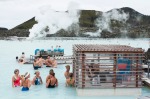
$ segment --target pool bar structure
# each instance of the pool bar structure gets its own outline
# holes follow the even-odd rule
[[[106,45],[80,44],[76,44],[74,45],[73,46],[73,58],[74,56],[73,63],[73,71],[75,79],[75,86],[79,89],[85,89],[92,88],[101,89],[105,89],[128,88],[141,88],[142,86],[142,79],[141,81],[143,71],[142,70],[142,65],[144,58],[144,50],[141,48],[135,48],[130,46],[122,45]]]

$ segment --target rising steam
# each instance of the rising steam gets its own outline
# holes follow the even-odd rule
[[[38,23],[34,25],[32,29],[29,30],[30,32],[29,38],[40,37],[44,37],[48,34],[53,34],[60,30],[61,29],[67,30],[69,26],[72,26],[70,25],[78,23],[79,19],[79,17],[78,4],[73,2],[71,2],[68,8],[68,11],[64,12],[66,11],[62,12],[53,10],[50,6],[45,6],[41,7],[39,13],[35,18],[35,19]]]
[[[111,11],[102,13],[102,16],[99,17],[96,22],[97,27],[99,27],[99,32],[103,31],[101,30],[106,30],[110,32],[112,32],[110,24],[111,24],[111,20],[114,20],[119,21],[123,23],[126,23],[127,19],[128,21],[129,15],[130,14],[128,14],[123,11],[117,10],[118,9],[114,9]]]

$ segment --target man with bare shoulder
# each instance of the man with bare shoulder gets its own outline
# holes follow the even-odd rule
[[[37,62],[39,67],[42,67],[45,62],[45,60],[41,57],[43,56],[39,56],[39,60]]]
[[[52,63],[52,67],[57,68],[57,60],[56,62],[55,58],[51,58]]]
[[[50,59],[50,55],[48,55],[46,60],[45,63],[46,67],[52,67],[52,60]]]
[[[49,54],[45,62],[47,68],[48,67],[52,67],[57,68],[57,61],[52,57],[50,58]]]
[[[66,73],[65,71],[64,75],[67,80],[69,77],[70,69],[70,65],[66,65]]]
[[[22,91],[28,91],[31,85],[31,83],[29,79],[30,77],[30,73],[26,72],[24,76],[20,79],[23,79],[21,81]]]

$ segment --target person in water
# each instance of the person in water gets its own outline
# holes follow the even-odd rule
[[[52,67],[52,60],[50,59],[50,55],[48,55],[46,60],[45,63],[46,67]]]
[[[46,84],[47,82],[50,78],[50,74],[54,73],[54,70],[52,69],[50,69],[49,74],[46,78]]]
[[[26,72],[24,76],[23,75],[21,82],[22,80],[21,85],[22,87],[23,85],[22,90],[23,91],[28,91],[31,85],[31,83],[29,79],[30,77],[30,73]]]
[[[41,57],[43,56],[39,56],[39,59],[37,61],[39,67],[42,67],[45,62],[45,60]]]
[[[19,63],[23,63],[22,64],[26,63],[25,54],[23,51],[22,54],[19,59]]]
[[[55,79],[55,73],[51,73],[50,76],[50,80],[49,78],[46,84],[46,87],[49,88],[56,88],[54,87],[58,86],[58,81],[56,77]]]
[[[70,70],[70,65],[66,65],[66,73],[65,71],[64,75],[67,80],[69,78]]]
[[[35,74],[36,75],[33,79],[32,84],[34,85],[38,85],[43,84],[42,79],[40,75],[40,72],[38,71],[36,71]]]
[[[75,80],[73,76],[73,73],[71,73],[70,72],[69,77],[70,78],[66,79],[66,86],[74,87]]]
[[[51,59],[52,65],[52,67],[57,68],[57,61],[53,58]]]
[[[21,57],[18,61],[19,64],[24,64],[25,63],[23,59]]]
[[[17,69],[15,69],[14,72],[14,76],[12,78],[12,87],[16,87],[20,86],[20,82],[21,78],[19,74],[19,70]]]
[[[40,68],[42,67],[37,65],[39,65],[38,59],[39,61],[39,58],[35,59],[34,58],[33,67],[36,71],[39,67]]]

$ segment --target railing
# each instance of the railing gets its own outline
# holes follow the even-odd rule
[[[142,87],[142,80],[141,80],[143,72],[142,71],[142,62],[144,59],[143,53],[102,53],[96,52],[93,54],[94,53],[84,52],[78,52],[74,51],[74,63],[73,68],[75,79],[75,83],[77,88],[136,88]],[[120,65],[121,63],[121,67]]]
[[[142,75],[142,71],[137,72],[135,71],[116,71],[116,73],[115,75],[113,71],[107,71],[103,72],[97,71],[93,71],[87,70],[83,72],[80,68],[79,72],[76,72],[76,77],[75,75],[76,81],[76,87],[81,88],[83,88],[84,85],[84,88],[96,88],[94,87],[101,88],[114,88],[114,83],[115,85],[116,83],[115,88],[130,88],[138,86],[138,87],[142,87],[141,80]],[[84,78],[83,76],[84,74]]]

